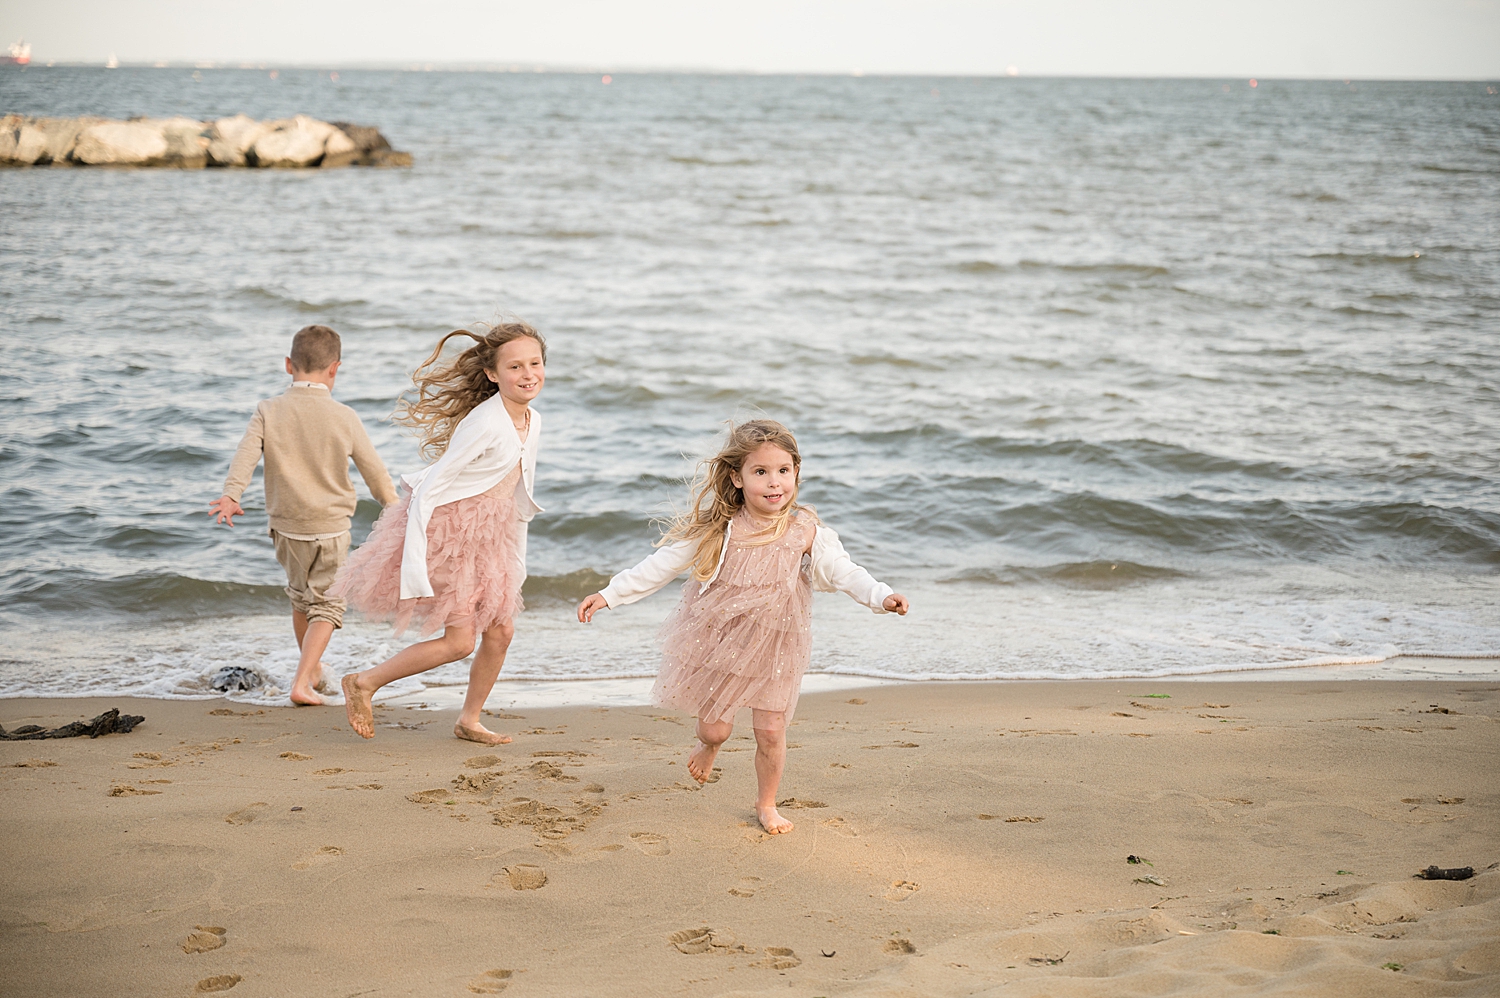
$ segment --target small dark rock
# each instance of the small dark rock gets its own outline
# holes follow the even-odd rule
[[[1458,881],[1470,879],[1474,876],[1474,870],[1472,866],[1468,866],[1460,868],[1440,868],[1435,865],[1431,865],[1414,876],[1428,880],[1449,880]]]
[[[238,666],[229,666],[221,669],[210,679],[210,687],[222,692],[254,690],[264,685],[264,679],[252,669]]]

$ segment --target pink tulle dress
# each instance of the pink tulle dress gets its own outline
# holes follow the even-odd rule
[[[779,540],[755,545],[754,526],[743,512],[737,515],[719,576],[700,594],[701,581],[689,577],[682,600],[663,625],[660,635],[664,660],[653,690],[654,702],[695,714],[708,723],[733,719],[739,708],[752,707],[754,728],[779,731],[791,720],[810,657],[811,580],[802,565],[816,526],[811,515],[797,515]]]
[[[502,481],[484,493],[437,506],[427,526],[427,564],[433,597],[400,599],[400,576],[411,493],[381,513],[365,543],[352,553],[328,592],[344,597],[352,607],[374,620],[393,620],[398,636],[415,622],[424,638],[450,625],[473,626],[478,633],[512,619],[522,609],[521,586],[525,577],[517,531],[526,527],[517,514],[515,493],[522,476],[519,463]]]

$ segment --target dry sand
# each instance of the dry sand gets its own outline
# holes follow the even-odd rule
[[[720,756],[721,779],[701,789],[685,773],[691,721],[648,708],[548,708],[490,722],[517,733],[514,744],[487,751],[451,738],[452,712],[380,708],[376,740],[364,743],[345,728],[342,709],[244,709],[217,702],[69,700],[0,702],[0,723],[57,725],[116,706],[148,718],[134,733],[97,739],[1,743],[0,992],[6,995],[468,995],[642,996],[1497,995],[1500,985],[1500,682],[1137,682],[890,685],[803,698],[783,789],[795,833],[768,838],[753,825],[753,744],[743,729]],[[1413,880],[1427,864],[1477,868],[1465,883]]]

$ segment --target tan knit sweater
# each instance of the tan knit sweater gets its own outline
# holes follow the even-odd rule
[[[264,482],[270,528],[279,532],[310,535],[334,533],[349,529],[357,498],[347,469],[351,457],[375,499],[383,505],[394,503],[397,495],[391,479],[353,408],[333,400],[329,391],[313,387],[291,387],[282,395],[260,402],[232,462],[222,493],[238,502],[263,454],[265,463]]]

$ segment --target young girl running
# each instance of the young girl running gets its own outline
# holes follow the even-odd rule
[[[376,667],[342,678],[349,723],[364,739],[373,737],[372,695],[386,684],[474,654],[465,701],[453,734],[459,738],[491,745],[512,740],[483,727],[479,713],[500,672],[514,632],[512,617],[521,610],[528,522],[540,509],[532,499],[540,419],[530,405],[544,385],[546,346],[541,334],[523,322],[489,326],[483,336],[460,329],[445,336],[414,376],[417,397],[402,403],[397,419],[419,430],[424,455],[438,459],[419,474],[402,477],[408,494],[380,515],[366,543],[353,554],[330,590],[373,619],[393,619],[398,634],[417,621],[423,638],[442,629],[442,636],[412,644]],[[449,338],[469,336],[476,343],[451,362],[435,367]]]
[[[906,614],[910,602],[851,561],[834,532],[821,524],[812,509],[796,504],[801,458],[793,434],[774,420],[754,420],[734,427],[724,448],[705,464],[688,509],[672,523],[657,552],[612,579],[603,591],[587,597],[578,607],[578,619],[586,624],[598,610],[635,602],[661,589],[683,571],[691,569],[681,602],[662,627],[663,664],[652,692],[656,703],[696,713],[698,744],[687,761],[691,776],[706,783],[721,745],[731,736],[736,710],[750,706],[756,743],[757,816],[765,831],[778,835],[794,828],[776,809],[776,796],[785,761],[787,725],[793,714],[810,653],[811,590],[844,592],[876,612]]]

